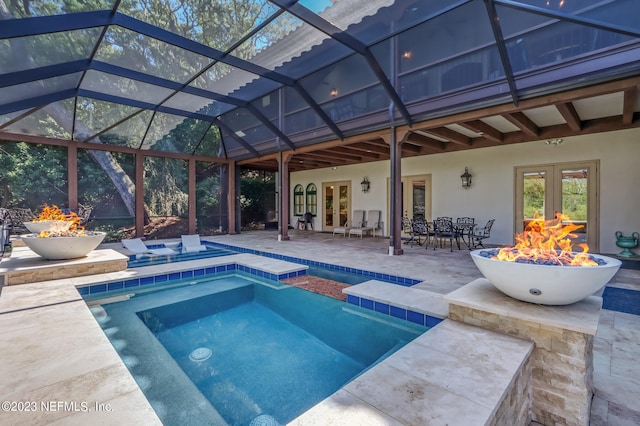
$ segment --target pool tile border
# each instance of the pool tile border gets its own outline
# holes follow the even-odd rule
[[[94,295],[113,290],[133,289],[156,284],[162,284],[173,280],[195,278],[213,277],[221,275],[228,275],[229,273],[242,272],[261,278],[265,278],[274,281],[278,281],[299,276],[306,275],[306,269],[298,271],[279,274],[275,274],[234,262],[205,268],[199,268],[164,274],[146,276],[124,280],[120,280],[98,283],[91,285],[77,286],[77,289],[81,296]]]
[[[317,266],[344,272],[352,273],[387,282],[394,284],[405,286],[412,286],[421,282],[420,280],[392,275],[373,272],[355,268],[347,267],[321,262],[298,258],[290,256],[271,253],[258,250],[240,247],[209,241],[203,241],[203,245],[222,248],[242,253],[248,253],[290,262],[312,266]]]
[[[443,319],[419,312],[366,298],[348,294],[346,303],[350,304],[381,313],[410,322],[428,327],[433,327],[443,321]]]

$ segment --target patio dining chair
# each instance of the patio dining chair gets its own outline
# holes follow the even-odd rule
[[[412,226],[412,221],[408,216],[404,216],[402,219],[401,228],[402,232],[407,236],[410,238],[408,240],[403,243],[405,244],[412,244],[414,239],[413,231]]]
[[[455,240],[457,244],[458,249],[460,249],[459,237],[458,233],[454,229],[452,220],[449,218],[437,218],[434,222],[433,226],[434,238],[434,251],[439,241],[441,249],[442,247],[443,240],[449,239],[449,242],[451,251],[453,251],[453,241]]]
[[[345,222],[343,226],[339,226],[333,229],[333,234],[334,238],[336,234],[341,234],[345,237],[351,228],[358,227],[362,227],[364,221],[364,217],[365,211],[363,210],[354,210],[353,212],[352,219]]]
[[[495,219],[490,219],[483,228],[478,230],[471,235],[471,247],[475,249],[476,248],[480,247],[484,248],[482,241],[490,237],[490,232],[494,222],[495,222]]]
[[[415,241],[418,245],[422,245],[421,238],[425,239],[424,241],[425,247],[428,247],[430,239],[433,235],[431,228],[428,222],[423,219],[419,218],[412,221],[412,235],[411,246],[412,248]]]

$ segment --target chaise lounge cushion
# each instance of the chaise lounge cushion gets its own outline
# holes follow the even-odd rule
[[[182,253],[193,252],[197,252],[207,250],[206,246],[202,245],[200,239],[200,235],[194,234],[196,235],[181,235],[182,245]]]
[[[161,248],[151,249],[147,247],[143,241],[139,238],[132,239],[125,239],[121,240],[124,247],[131,252],[135,254],[146,254],[165,255],[176,254],[176,252],[169,248]]]

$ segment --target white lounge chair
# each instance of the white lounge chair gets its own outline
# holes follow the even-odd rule
[[[176,254],[176,252],[169,248],[160,248],[152,249],[147,247],[143,241],[139,238],[132,239],[126,239],[120,240],[125,248],[134,254],[146,254],[165,255]]]
[[[367,221],[363,222],[363,226],[359,227],[354,227],[349,229],[349,238],[352,234],[359,235],[361,239],[365,234],[371,234],[374,238],[376,232],[380,227],[380,222],[381,210],[369,210],[367,214]]]
[[[192,235],[181,235],[182,245],[182,253],[203,251],[207,249],[206,246],[202,245],[200,240],[200,236],[197,234]]]
[[[337,234],[341,234],[345,237],[351,228],[358,227],[362,227],[364,220],[364,214],[365,214],[364,210],[354,210],[353,215],[351,220],[347,220],[344,225],[334,228],[333,233],[333,237]]]

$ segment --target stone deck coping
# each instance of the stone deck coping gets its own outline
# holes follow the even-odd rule
[[[445,319],[441,324],[420,336],[346,385],[341,389],[294,420],[290,424],[295,425],[361,424],[365,425],[409,425],[446,424],[450,426],[488,425],[495,415],[497,408],[505,398],[515,378],[533,351],[533,343]]]
[[[476,309],[506,317],[535,322],[545,325],[574,331],[595,336],[598,326],[600,309],[602,305],[602,297],[590,296],[579,302],[570,305],[560,306],[553,306],[539,305],[520,301],[506,295],[494,287],[488,280],[480,278],[444,296],[444,300],[451,304]]]

